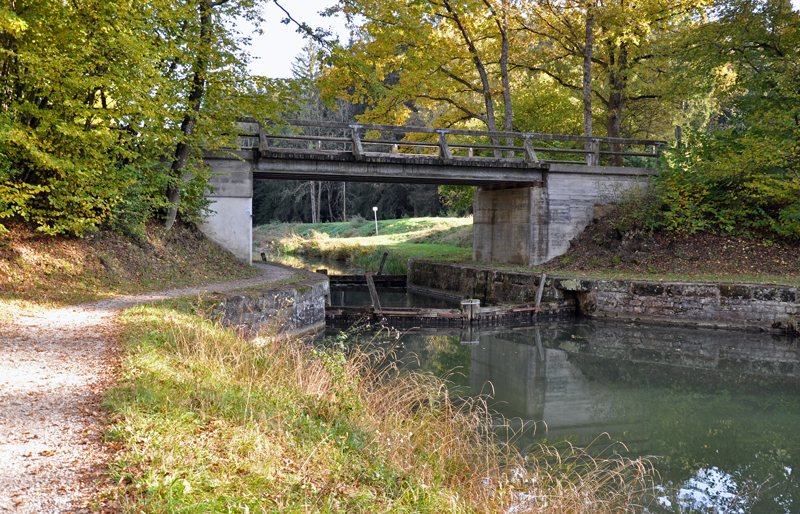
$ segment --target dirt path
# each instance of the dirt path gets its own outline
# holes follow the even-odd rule
[[[102,418],[99,406],[104,392],[113,381],[121,349],[117,342],[117,316],[121,310],[135,305],[170,298],[265,285],[292,277],[295,272],[285,268],[258,264],[265,272],[255,278],[191,288],[123,297],[21,317],[13,323],[0,326],[0,512],[40,513],[83,512],[85,504],[96,490],[96,479],[106,470],[107,450],[101,440]]]

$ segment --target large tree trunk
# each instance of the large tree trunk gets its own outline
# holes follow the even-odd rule
[[[614,54],[610,51],[612,68],[609,78],[610,91],[607,109],[607,129],[608,137],[617,138],[621,137],[621,117],[626,98],[625,93],[627,82],[626,78],[627,66],[627,51],[623,44],[618,50],[615,63],[613,58]],[[611,155],[611,162],[613,166],[621,166],[623,161],[622,155]],[[610,145],[611,152],[620,152],[621,148],[619,144],[615,143]]]
[[[594,15],[592,3],[587,1],[586,12],[586,26],[584,48],[583,75],[583,90],[582,90],[584,114],[584,136],[588,137],[592,137],[593,133],[592,124],[592,93],[591,89],[592,79],[592,69],[591,62],[594,40],[593,42],[593,35]],[[587,153],[586,160],[587,164],[593,163],[593,156]],[[591,142],[585,142],[585,150],[591,150],[592,146]]]
[[[167,197],[170,204],[165,223],[166,230],[171,229],[175,221],[180,201],[180,184],[186,168],[190,151],[189,141],[193,133],[196,123],[196,115],[201,106],[201,100],[205,91],[205,78],[207,73],[208,61],[206,53],[211,43],[210,39],[211,23],[211,7],[207,1],[202,1],[199,6],[200,24],[200,48],[193,66],[193,75],[190,94],[187,100],[190,110],[184,117],[181,126],[182,140],[178,142],[170,172],[171,180],[167,190]]]
[[[496,118],[493,101],[491,85],[487,71],[479,52],[467,28],[458,13],[454,8],[449,0],[443,0],[443,5],[450,15],[452,20],[456,25],[460,33],[472,56],[473,62],[480,76],[482,93],[486,110],[486,122],[488,130],[493,132],[497,132]],[[490,136],[491,144],[499,146],[500,142],[499,138],[495,136]],[[494,150],[494,157],[502,157],[502,151]]]
[[[504,115],[504,129],[507,133],[513,131],[513,113],[511,99],[511,93],[508,68],[509,40],[508,31],[509,24],[508,17],[508,0],[503,0],[502,24],[498,19],[498,27],[500,31],[502,39],[500,66],[501,76],[503,91]],[[515,140],[511,137],[506,137],[506,146],[513,146]],[[514,151],[507,151],[507,158],[514,158]]]

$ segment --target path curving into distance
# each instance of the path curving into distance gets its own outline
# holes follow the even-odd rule
[[[0,512],[35,513],[89,512],[84,507],[98,489],[97,478],[105,473],[110,450],[102,443],[103,415],[100,408],[104,393],[114,382],[121,352],[117,336],[119,328],[117,317],[122,310],[137,305],[166,299],[263,286],[294,277],[296,270],[258,263],[263,273],[254,278],[167,291],[126,296],[21,316],[13,322],[0,325]]]

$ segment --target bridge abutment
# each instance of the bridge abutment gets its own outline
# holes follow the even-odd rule
[[[252,223],[253,171],[254,159],[253,152],[239,151],[234,153],[243,160],[236,159],[228,151],[225,156],[211,153],[204,154],[204,162],[215,175],[208,181],[214,191],[206,196],[211,202],[210,208],[212,212],[199,226],[200,230],[210,239],[224,249],[233,253],[236,258],[248,263],[252,262]]]
[[[615,202],[632,189],[644,187],[652,174],[649,170],[636,168],[616,168],[593,166],[574,166],[553,164],[543,181],[524,186],[500,185],[479,186],[475,193],[473,206],[474,218],[473,260],[533,266],[544,263],[568,251],[571,240],[579,236],[593,219],[596,206]]]

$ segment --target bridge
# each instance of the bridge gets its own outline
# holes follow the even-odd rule
[[[204,162],[215,173],[210,183],[215,190],[209,196],[213,213],[200,227],[210,238],[248,263],[252,257],[252,201],[253,179],[418,183],[477,186],[473,207],[474,238],[472,259],[534,266],[567,252],[570,240],[578,236],[591,221],[598,206],[612,202],[631,189],[643,186],[657,172],[664,141],[590,137],[532,133],[502,132],[295,120],[281,123],[239,122],[240,147],[204,153]]]

